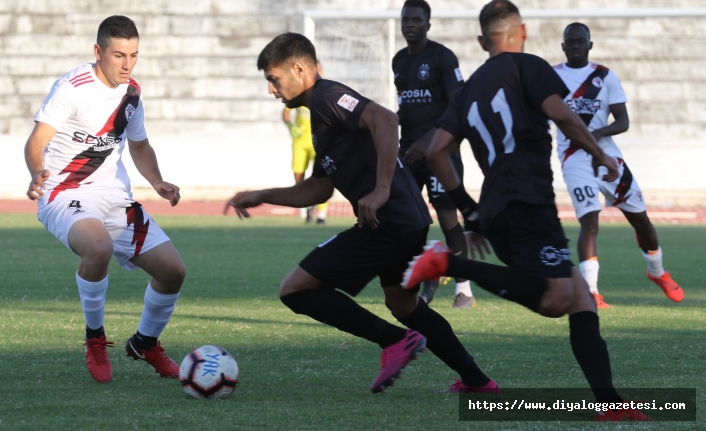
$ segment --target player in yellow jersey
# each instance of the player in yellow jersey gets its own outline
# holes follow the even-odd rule
[[[283,120],[289,129],[292,140],[292,169],[294,173],[295,183],[302,181],[310,162],[313,162],[315,158],[315,152],[312,139],[310,117],[310,111],[305,107],[300,107],[293,109],[285,108],[282,115]],[[325,224],[327,212],[327,203],[316,205],[316,224]],[[312,213],[313,208],[302,208],[302,217],[306,217],[307,224],[313,220]],[[295,116],[294,121],[292,121],[292,111],[294,111]]]

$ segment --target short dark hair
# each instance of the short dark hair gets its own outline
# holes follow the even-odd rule
[[[139,39],[139,34],[135,24],[130,18],[120,15],[115,15],[107,18],[101,22],[98,29],[96,42],[102,49],[106,49],[110,43],[110,38],[117,38],[129,40],[135,38]]]
[[[289,32],[280,35],[276,37],[269,43],[265,47],[258,56],[257,63],[258,70],[263,70],[281,65],[290,59],[299,59],[310,63],[311,65],[316,66],[317,61],[315,48],[311,41],[301,34]]]
[[[591,34],[590,30],[587,25],[584,24],[579,22],[575,22],[566,26],[565,30],[564,31],[564,36],[565,36],[567,31],[572,27],[576,27],[576,26],[584,28],[588,34],[588,38],[589,42],[591,38]]]
[[[494,24],[513,16],[520,16],[519,8],[508,0],[493,0],[485,5],[480,12],[479,19],[483,37],[488,38]]]
[[[429,21],[431,17],[431,9],[429,4],[424,0],[407,0],[404,4],[402,9],[409,7],[417,7],[422,9],[425,14],[427,18],[427,21]]]

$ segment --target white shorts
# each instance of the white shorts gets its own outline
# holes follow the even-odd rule
[[[57,199],[46,205],[43,200],[39,200],[38,219],[50,233],[71,250],[68,240],[68,234],[73,224],[80,220],[91,218],[100,220],[105,226],[113,241],[113,254],[123,268],[130,270],[137,270],[137,266],[130,262],[132,258],[144,253],[169,240],[166,234],[138,203],[121,197],[109,196],[82,196],[77,199]]]
[[[613,206],[630,213],[638,213],[646,211],[646,206],[641,192],[636,180],[622,158],[617,158],[619,174],[619,178],[612,182],[606,182],[600,179],[607,171],[604,167],[599,168],[599,176],[594,176],[591,160],[591,156],[582,151],[578,151],[566,160],[562,167],[563,177],[572,200],[576,215],[578,219],[590,212],[601,211],[602,207],[598,197],[599,192],[605,196],[605,206]]]

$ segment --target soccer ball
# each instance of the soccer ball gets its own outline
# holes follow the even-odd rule
[[[217,346],[209,345],[204,345],[189,353],[183,360],[180,367],[180,378],[183,390],[189,395],[196,398],[224,398],[230,395],[236,387],[239,374],[239,368],[234,358],[225,350]]]

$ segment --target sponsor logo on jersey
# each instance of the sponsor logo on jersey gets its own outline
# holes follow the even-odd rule
[[[327,175],[331,175],[337,168],[333,160],[328,156],[324,156],[320,161],[320,165],[325,171]]]
[[[583,114],[591,116],[591,118],[603,107],[602,100],[598,99],[591,99],[579,98],[577,99],[568,99],[566,102],[567,106],[579,115]]]
[[[89,144],[93,151],[106,151],[118,146],[122,140],[122,137],[109,134],[97,137],[85,132],[76,131],[73,135],[73,142]]]
[[[598,77],[593,78],[592,83],[594,87],[598,88],[602,88],[604,84],[603,79],[601,79],[601,77],[596,76]]]
[[[542,263],[548,266],[558,266],[561,262],[570,260],[570,250],[565,248],[563,249],[558,249],[552,246],[545,246],[540,252],[540,259]]]
[[[126,107],[125,111],[126,119],[129,121],[134,113],[136,112],[136,107],[131,104],[128,104]]]
[[[345,94],[338,100],[337,104],[347,110],[351,112],[353,112],[355,108],[359,102],[359,100],[347,94]]]
[[[398,93],[398,104],[409,103],[432,103],[432,95],[429,89],[414,89],[412,90],[405,90]]]
[[[419,69],[418,74],[418,78],[422,80],[425,80],[429,78],[430,74],[430,70],[428,64],[422,64]]]
[[[461,82],[463,81],[463,76],[460,70],[460,68],[456,68],[454,71],[457,79],[460,83]]]

